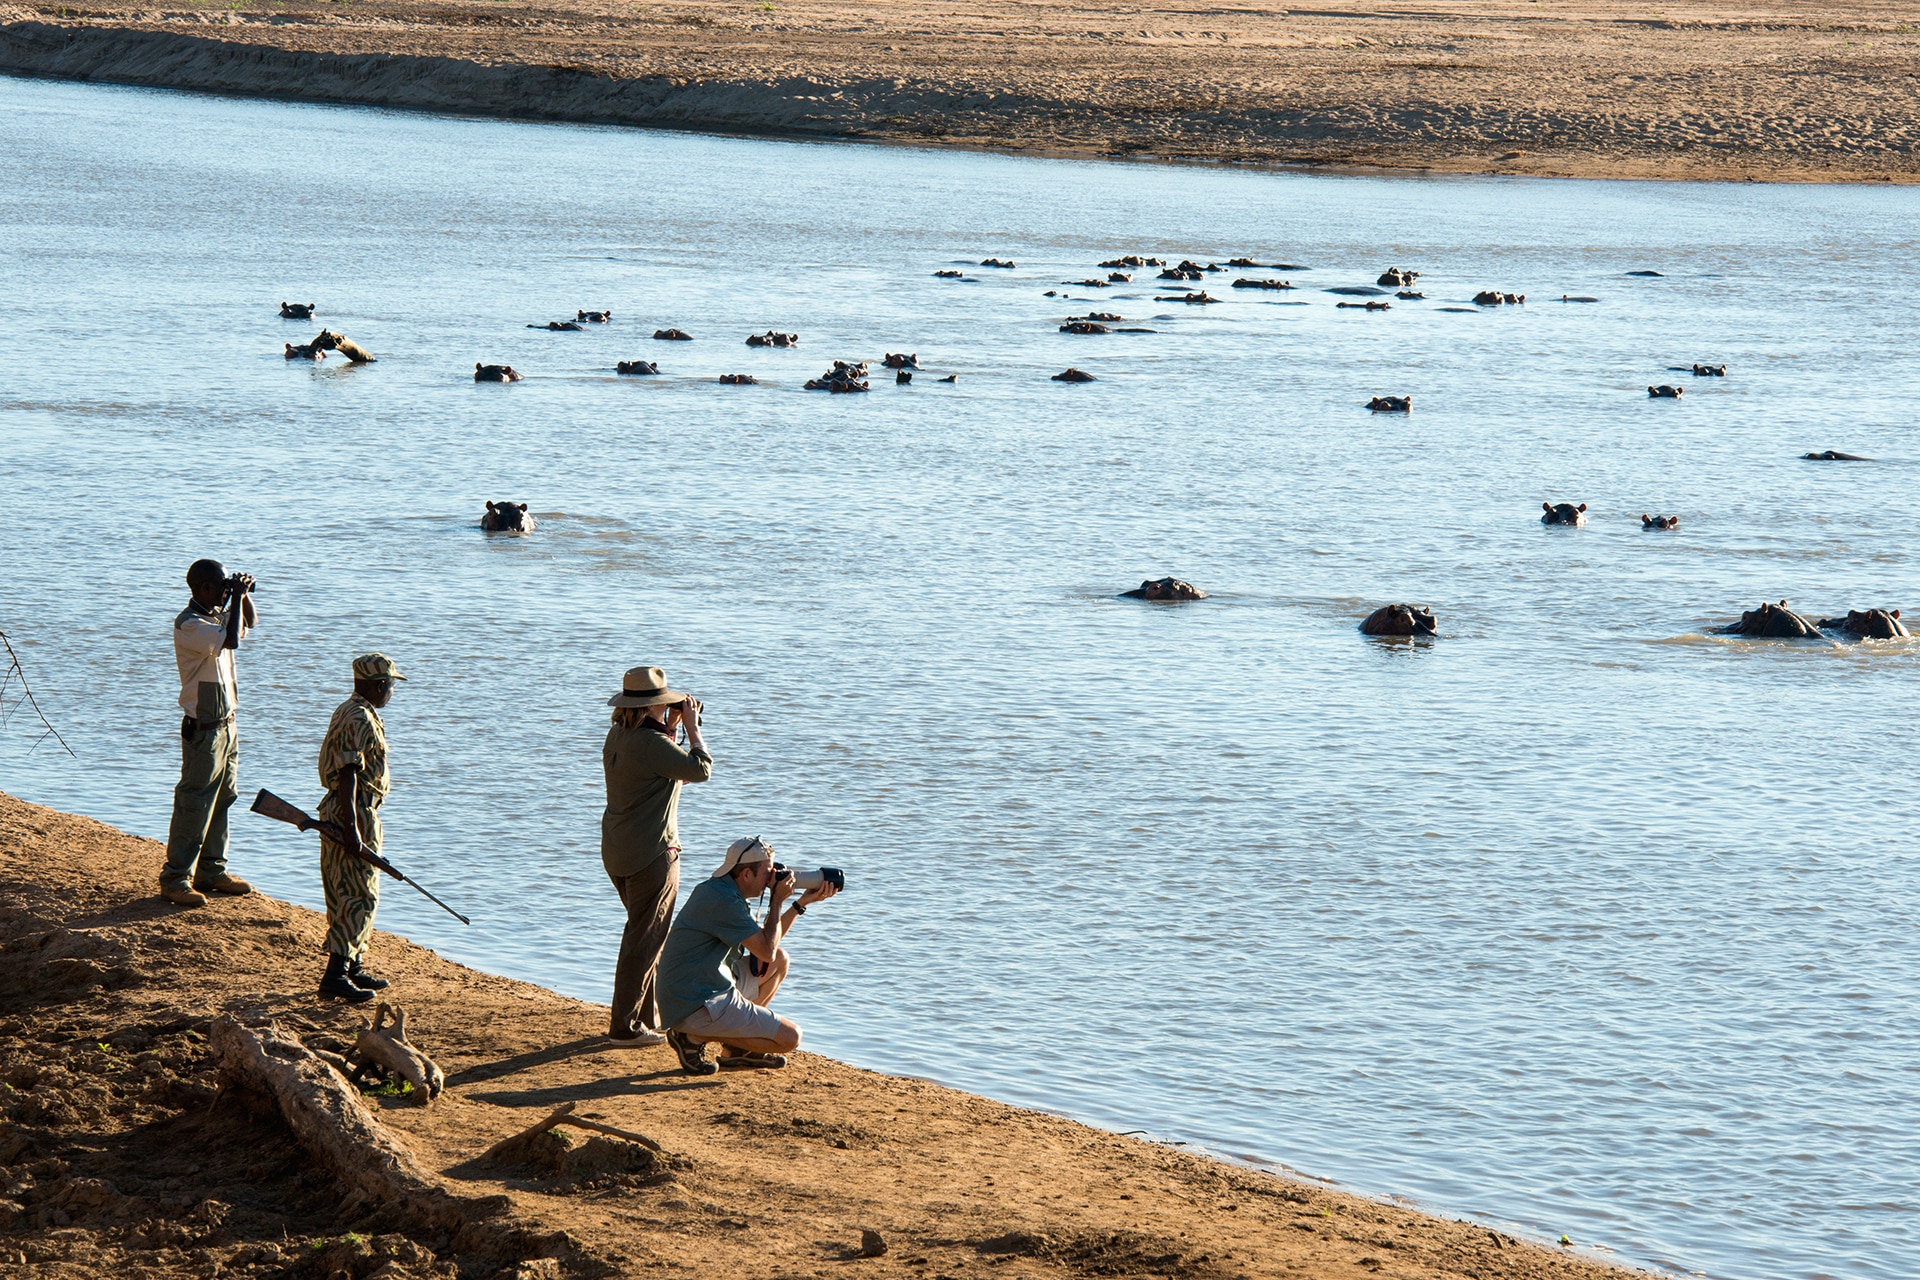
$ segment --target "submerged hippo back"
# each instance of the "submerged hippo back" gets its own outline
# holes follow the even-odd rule
[[[1817,638],[1820,634],[1818,628],[1809,620],[1786,607],[1786,600],[1777,604],[1763,603],[1758,609],[1743,613],[1741,622],[1728,630],[1732,633],[1761,638]]]
[[[1207,599],[1207,593],[1190,583],[1170,576],[1157,580],[1144,580],[1139,588],[1122,593],[1123,597],[1162,601],[1185,601]]]

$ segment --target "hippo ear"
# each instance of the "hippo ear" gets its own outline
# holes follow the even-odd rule
[[[523,503],[518,504],[518,508],[522,513],[526,512],[529,504]]]
[[[486,508],[489,513],[493,512],[495,509],[495,503],[490,500],[486,502]]]
[[[1581,503],[1576,510],[1583,513],[1588,510],[1587,504]]]
[[[1901,615],[1900,609],[1896,609],[1892,610],[1890,616],[1895,619],[1899,619]]]
[[[1550,512],[1554,509],[1550,502],[1542,502],[1543,510]]]

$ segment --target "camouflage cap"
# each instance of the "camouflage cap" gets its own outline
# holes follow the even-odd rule
[[[353,661],[352,666],[354,679],[382,679],[405,680],[406,677],[400,674],[392,660],[383,654],[376,652],[356,657]]]

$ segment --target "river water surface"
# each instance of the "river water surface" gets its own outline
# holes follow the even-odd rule
[[[1920,190],[1276,175],[479,121],[0,80],[0,616],[78,761],[34,741],[23,721],[0,732],[0,787],[163,838],[178,764],[169,621],[185,600],[181,574],[201,554],[258,575],[263,623],[241,657],[242,785],[313,803],[315,752],[350,658],[380,648],[412,676],[386,715],[397,783],[387,812],[388,854],[475,920],[465,929],[390,883],[380,923],[448,956],[605,1000],[621,915],[597,859],[605,701],[622,669],[649,662],[707,700],[715,779],[685,796],[685,883],[759,832],[793,861],[844,866],[849,890],[798,927],[784,1003],[815,1049],[1610,1252],[1609,1257],[1721,1277],[1912,1277],[1920,1253],[1914,643],[1748,642],[1711,633],[1764,598],[1816,613],[1919,604]],[[310,837],[237,812],[234,869],[287,899],[320,905]],[[1123,252],[1221,261],[1242,254],[1302,268],[1230,273],[1176,288],[1074,286]],[[832,361],[917,351],[926,369],[909,385],[832,397],[800,389]],[[319,326],[277,319],[283,298],[377,352],[377,363],[315,366],[280,355]],[[1430,603],[1442,635],[1421,645],[1363,639],[1355,624],[1376,604]],[[1425,271],[1423,300],[1338,310],[1389,264]],[[503,538],[476,529],[483,499],[527,501],[541,521],[534,535]],[[1114,597],[1148,575],[1190,578],[1213,598],[1183,607]],[[1065,316],[1105,310],[1157,332],[1076,338],[1056,331]],[[594,307],[616,319],[584,334],[523,327]],[[1587,502],[1591,524],[1541,528],[1542,500]],[[511,361],[527,380],[474,385],[474,361]],[[798,350],[748,350],[748,333],[797,330]],[[1411,393],[1412,416],[1369,415],[1369,396]],[[1299,289],[1257,295],[1234,275],[1289,276]],[[1679,533],[1642,533],[1642,511],[1679,514]],[[1527,295],[1525,305],[1477,310],[1479,289]],[[657,360],[661,376],[618,378],[616,359]],[[1807,450],[1839,449],[1876,460],[1817,465]],[[1726,363],[1728,376],[1695,380],[1669,366]],[[1684,399],[1652,401],[1648,383],[1683,382]],[[1218,306],[1154,301],[1205,287]]]

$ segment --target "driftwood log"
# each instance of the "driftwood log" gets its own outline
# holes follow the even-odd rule
[[[297,1142],[333,1177],[346,1197],[339,1214],[345,1219],[364,1207],[389,1221],[449,1234],[451,1251],[463,1264],[484,1263],[478,1274],[531,1259],[553,1259],[564,1265],[557,1271],[551,1262],[541,1274],[558,1274],[577,1263],[589,1267],[588,1275],[612,1271],[564,1231],[547,1231],[513,1213],[512,1200],[504,1194],[471,1199],[452,1195],[434,1183],[404,1144],[394,1137],[367,1107],[357,1089],[327,1061],[272,1023],[250,1028],[229,1016],[213,1021],[208,1039],[227,1084],[273,1099]]]
[[[377,1006],[374,1020],[362,1028],[349,1055],[349,1079],[357,1083],[375,1067],[392,1077],[405,1080],[412,1085],[415,1099],[424,1106],[439,1097],[444,1087],[444,1073],[436,1063],[407,1040],[405,1008],[381,1003]]]
[[[600,1133],[640,1145],[658,1153],[664,1153],[664,1148],[655,1140],[638,1133],[572,1114],[578,1103],[570,1100],[556,1108],[546,1117],[525,1129],[497,1142],[479,1157],[483,1161],[489,1161],[547,1131],[563,1124]]]
[[[470,1202],[456,1198],[433,1184],[411,1154],[370,1112],[358,1092],[326,1061],[274,1025],[251,1029],[229,1016],[214,1020],[208,1040],[227,1082],[272,1099],[296,1139],[336,1179],[353,1209],[367,1204],[395,1210],[409,1220],[455,1232],[504,1206],[486,1201]]]

